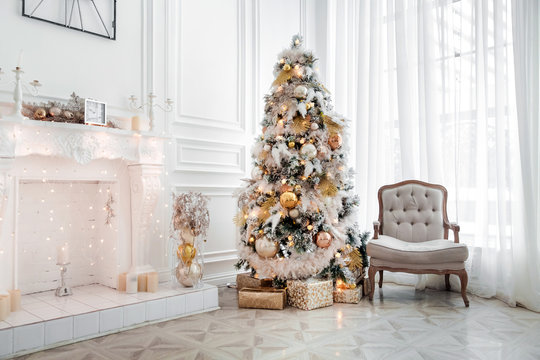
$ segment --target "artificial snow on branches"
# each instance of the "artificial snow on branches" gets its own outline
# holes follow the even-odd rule
[[[328,90],[320,83],[316,70],[316,59],[310,51],[304,49],[302,38],[297,35],[292,38],[291,47],[281,52],[274,67],[274,80],[269,94],[265,96],[264,116],[262,122],[262,132],[252,147],[253,168],[252,176],[238,194],[239,213],[233,218],[240,230],[238,267],[249,269],[260,277],[272,277],[277,284],[289,279],[301,279],[318,275],[353,283],[358,269],[368,264],[365,254],[365,240],[356,228],[354,208],[358,205],[358,199],[352,192],[353,185],[352,174],[347,165],[347,121],[334,112]]]

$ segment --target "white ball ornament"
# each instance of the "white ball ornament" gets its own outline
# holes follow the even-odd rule
[[[308,144],[304,144],[300,150],[302,157],[307,158],[309,161],[317,156],[317,151],[316,147],[312,144],[310,143],[306,143]]]
[[[176,271],[176,275],[177,281],[181,284],[186,287],[192,287],[198,283],[202,276],[202,271],[201,266],[197,263],[193,262],[189,267],[185,266],[182,266],[182,262],[178,265]]]
[[[269,240],[265,237],[260,237],[262,238],[257,239],[255,243],[255,245],[256,251],[258,255],[264,258],[271,258],[275,256],[277,254],[278,250],[278,245],[276,242]]]
[[[257,180],[261,180],[263,176],[263,172],[261,168],[257,166],[253,168],[251,174],[253,179]]]
[[[305,86],[301,85],[298,85],[294,90],[294,96],[297,98],[305,98],[307,95],[308,90]]]
[[[316,123],[312,123],[311,126],[311,130],[317,130],[319,129],[319,125]]]
[[[294,219],[299,217],[300,213],[298,209],[293,209],[289,211],[289,216]]]
[[[269,144],[265,144],[263,148],[265,150],[263,151],[269,152],[271,150],[271,146]]]

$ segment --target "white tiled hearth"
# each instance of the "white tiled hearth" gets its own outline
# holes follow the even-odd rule
[[[187,288],[170,288],[162,285],[157,293],[146,293],[126,294],[102,285],[87,285],[73,288],[73,296],[55,297],[54,290],[22,296],[22,311],[12,312],[6,320],[0,322],[0,359],[62,345],[129,329],[146,323],[163,321],[202,312],[212,311],[218,309],[218,289],[212,285],[205,285],[199,289]]]

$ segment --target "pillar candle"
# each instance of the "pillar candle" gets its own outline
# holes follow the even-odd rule
[[[69,248],[67,244],[65,244],[63,245],[58,247],[57,250],[57,263],[61,264],[65,264],[69,262]]]
[[[126,276],[126,293],[130,294],[137,293],[138,285],[138,279],[137,275],[135,271],[130,271]]]
[[[9,290],[8,292],[10,296],[10,306],[11,312],[13,312],[21,310],[21,294],[20,290],[16,289],[12,290]]]
[[[117,291],[125,292],[126,290],[126,279],[127,273],[122,273],[118,275],[118,280]]]
[[[147,290],[147,274],[145,273],[143,274],[139,274],[138,277],[138,291],[141,292],[146,292]]]
[[[157,272],[151,272],[147,274],[147,292],[157,292],[158,290],[159,280],[159,276]]]
[[[140,131],[141,129],[141,117],[137,116],[133,116],[132,119],[131,130]]]
[[[11,303],[10,300],[10,296],[8,295],[0,295],[0,321],[1,321],[5,320],[8,316],[10,312]]]

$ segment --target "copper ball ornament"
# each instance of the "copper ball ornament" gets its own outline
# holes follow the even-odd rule
[[[308,158],[306,159],[310,160],[314,159],[317,155],[317,151],[316,147],[312,144],[310,143],[306,143],[301,147],[300,152],[303,158]]]
[[[287,184],[282,184],[280,187],[280,192],[282,193],[289,192],[293,190],[293,187]]]
[[[271,258],[275,256],[277,254],[278,250],[278,246],[277,242],[272,241],[263,236],[255,241],[255,248],[258,255],[264,258]]]
[[[316,234],[316,245],[321,248],[328,248],[331,244],[332,240],[332,237],[328,232],[322,231]]]
[[[47,114],[46,110],[42,108],[39,108],[35,110],[34,115],[35,118],[40,120],[45,118]]]
[[[287,192],[282,193],[280,197],[280,202],[283,207],[289,209],[294,208],[298,202],[298,200],[297,195],[290,191],[285,191]]]
[[[330,136],[328,140],[328,143],[331,149],[334,150],[335,150],[341,147],[342,145],[342,138],[340,134],[335,134],[331,136]]]

